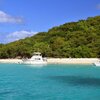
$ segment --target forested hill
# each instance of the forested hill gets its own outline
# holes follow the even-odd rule
[[[62,25],[55,27],[54,27],[46,32],[41,32],[29,38],[22,39],[18,41],[13,42],[8,44],[2,45],[1,43],[0,48],[0,58],[16,58],[31,57],[33,53],[33,52],[38,51],[42,53],[44,55],[42,56],[51,57],[65,57],[80,58],[84,58],[88,57],[89,58],[98,57],[99,59],[100,55],[100,16],[95,16],[97,17],[90,17],[86,19],[88,20],[79,20],[78,22],[74,22],[66,23]]]

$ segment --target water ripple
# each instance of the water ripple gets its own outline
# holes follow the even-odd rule
[[[2,91],[1,93],[0,91],[0,95],[3,95],[15,93],[12,91]]]

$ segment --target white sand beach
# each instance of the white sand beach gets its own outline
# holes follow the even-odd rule
[[[48,65],[49,64],[93,64],[94,62],[98,62],[100,59],[98,58],[47,58]],[[20,59],[0,59],[0,63],[18,63],[23,61]]]
[[[20,59],[0,59],[0,63],[18,63],[23,61]]]
[[[48,63],[61,64],[93,64],[94,62],[98,62],[100,60],[97,58],[49,58],[48,61]]]

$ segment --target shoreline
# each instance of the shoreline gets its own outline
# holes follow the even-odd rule
[[[98,58],[47,58],[47,64],[92,64],[99,61],[100,59]],[[0,63],[14,63],[19,64],[17,63],[22,62],[22,59],[0,59]]]
[[[48,61],[48,63],[59,64],[92,64],[99,61],[99,58],[49,58]]]

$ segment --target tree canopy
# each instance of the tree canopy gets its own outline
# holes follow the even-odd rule
[[[49,32],[41,32],[31,37],[30,37],[16,41],[11,43],[5,44],[0,44],[0,58],[16,58],[16,57],[20,58],[27,57],[31,57],[33,53],[37,51],[42,53],[44,55],[42,56],[53,57],[63,57],[82,58],[95,58],[100,57],[100,16],[96,16],[94,17],[90,17],[85,20],[79,20],[78,22],[74,22],[66,23],[62,25],[55,27],[52,28],[47,31]]]

